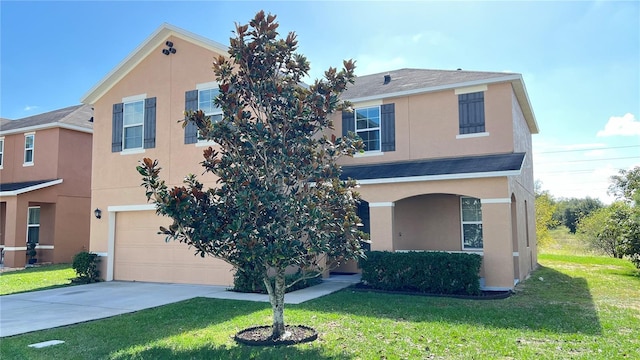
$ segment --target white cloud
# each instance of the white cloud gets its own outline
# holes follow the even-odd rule
[[[24,111],[28,111],[26,112],[30,111],[35,110],[39,107],[37,106],[33,106],[27,105],[23,110]]]
[[[598,131],[597,134],[598,137],[614,136],[618,135],[621,136],[640,136],[640,121],[637,120],[633,114],[628,113],[623,116],[619,117],[615,116],[610,117],[608,121],[603,130]]]
[[[402,57],[387,58],[377,57],[378,56],[360,55],[358,59],[356,70],[357,74],[361,76],[371,74],[392,70],[402,68],[406,66],[406,59]]]

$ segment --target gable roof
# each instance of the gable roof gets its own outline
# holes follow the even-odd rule
[[[505,154],[499,154],[420,160],[407,161],[377,164],[342,166],[341,179],[355,179],[361,184],[372,184],[406,182],[471,178],[510,176],[519,174],[525,158],[525,153],[509,153]]]
[[[6,135],[23,132],[39,130],[57,127],[89,133],[93,133],[93,122],[91,122],[93,111],[90,105],[76,105],[56,110],[15,120],[3,120],[0,124],[0,135]]]
[[[538,126],[528,96],[521,74],[502,72],[487,72],[456,70],[446,70],[414,69],[407,68],[356,77],[355,83],[350,85],[341,97],[351,102],[359,102],[404,96],[486,84],[510,82],[512,86],[530,130],[534,134],[539,132]],[[384,80],[388,74],[389,81]]]
[[[95,85],[81,98],[81,102],[85,104],[93,104],[118,82],[132,70],[155,49],[166,41],[170,36],[174,36],[218,53],[227,53],[228,47],[222,44],[204,37],[180,28],[167,23],[164,23],[157,29],[101,80]]]

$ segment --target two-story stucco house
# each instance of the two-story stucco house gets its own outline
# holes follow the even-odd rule
[[[89,219],[93,215],[90,207],[92,146],[92,108],[87,105],[78,105],[16,120],[3,120],[0,126],[0,241],[4,256],[4,265],[8,267],[25,266],[27,243],[36,243],[37,263],[46,262],[58,263],[71,262],[73,255],[89,248]]]
[[[382,74],[359,77],[343,96],[354,104],[354,113],[336,114],[336,135],[353,130],[365,140],[368,151],[344,162],[344,175],[359,180],[364,201],[361,210],[365,230],[370,232],[372,250],[408,250],[465,251],[483,254],[484,262],[481,274],[486,288],[512,288],[517,280],[526,276],[536,264],[531,138],[537,127],[521,76],[517,74],[403,69]],[[222,114],[211,102],[218,91],[210,64],[219,54],[228,55],[226,46],[165,23],[86,94],[81,101],[95,108],[92,187],[92,208],[102,209],[107,216],[91,219],[91,250],[103,256],[103,274],[106,280],[126,280],[231,285],[233,276],[231,267],[219,259],[195,257],[187,245],[165,241],[157,232],[159,226],[170,224],[169,220],[156,215],[154,206],[147,203],[136,166],[143,157],[159,159],[167,185],[179,185],[187,173],[202,174],[200,163],[203,147],[216,145],[198,140],[196,129],[179,123],[185,110],[201,109],[211,116]],[[206,186],[215,186],[215,178],[208,174],[202,180]]]

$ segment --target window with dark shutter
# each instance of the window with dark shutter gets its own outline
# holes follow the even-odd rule
[[[354,132],[355,132],[355,113],[342,110],[342,136],[346,136],[347,135],[349,131]]]
[[[112,152],[118,152],[122,151],[123,131],[123,103],[118,103],[113,105],[112,128]]]
[[[476,92],[474,93],[462,94],[458,95],[459,101],[459,134],[468,134],[485,132],[485,123],[484,100],[484,92]]]
[[[185,92],[185,111],[194,111],[198,109],[198,90],[193,90]],[[196,125],[190,122],[185,126],[184,143],[187,144],[195,144],[198,140],[198,130]]]
[[[145,99],[144,126],[144,148],[155,148],[156,138],[156,97]]]

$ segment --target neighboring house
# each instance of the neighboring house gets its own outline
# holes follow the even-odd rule
[[[89,247],[89,223],[91,215],[90,201],[92,134],[92,108],[86,105],[78,105],[16,120],[2,120],[0,128],[0,245],[3,250],[5,267],[20,267],[25,265],[27,242],[36,242],[37,259],[38,263],[48,262],[55,263],[71,262],[73,255]]]
[[[371,249],[463,251],[483,254],[484,264],[481,274],[486,288],[512,288],[515,280],[524,278],[536,264],[536,252],[531,155],[531,134],[538,131],[521,76],[517,74],[405,69],[382,74],[359,77],[344,97],[354,102],[355,113],[337,114],[335,123],[338,136],[343,129],[354,131],[364,138],[368,151],[344,162],[345,175],[359,180],[364,203],[361,210],[365,231],[371,232]],[[202,147],[213,144],[199,141],[194,126],[181,127],[185,110],[203,109],[209,115],[218,116],[222,112],[210,103],[218,92],[211,66],[214,57],[228,54],[225,46],[168,24],[164,24],[83,97],[82,102],[95,107],[92,190],[92,208],[102,209],[107,216],[91,221],[91,250],[103,256],[103,276],[108,280],[146,281],[230,285],[233,279],[232,267],[218,259],[197,257],[185,244],[164,241],[164,237],[157,234],[159,225],[169,225],[170,219],[155,215],[155,205],[147,203],[136,166],[143,157],[158,159],[168,186],[179,185],[187,173],[201,174]],[[215,186],[215,177],[209,174],[200,177],[206,186]]]

